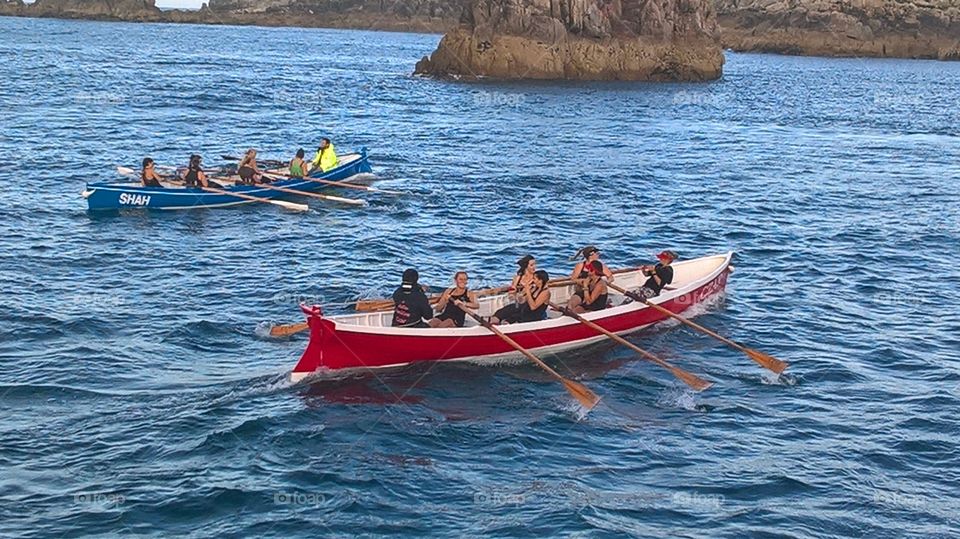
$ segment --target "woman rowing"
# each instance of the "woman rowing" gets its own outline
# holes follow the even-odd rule
[[[262,172],[258,169],[256,158],[257,154],[256,150],[251,148],[247,150],[244,156],[241,160],[238,166],[238,174],[241,180],[237,183],[246,184],[255,184],[262,176]]]
[[[601,275],[606,277],[609,282],[613,282],[614,276],[607,266],[600,260],[601,250],[591,245],[578,250],[572,258],[576,258],[582,254],[584,260],[576,264],[569,278],[575,282],[574,292],[568,303],[568,308],[575,309],[582,303],[584,303],[584,289],[591,275],[590,267],[595,262],[600,264],[602,269]]]
[[[549,287],[549,274],[543,270],[534,271],[532,281],[524,288],[522,300],[516,311],[510,313],[510,318],[501,318],[496,315],[490,319],[492,324],[507,323],[524,323],[544,320],[547,316],[546,312],[550,302],[551,294]]]
[[[606,282],[602,279],[603,275],[603,265],[599,260],[595,260],[586,266],[588,274],[588,277],[583,281],[579,294],[572,296],[568,303],[568,308],[578,313],[583,313],[589,311],[598,311],[607,307],[608,299],[608,290]]]
[[[429,321],[430,327],[439,328],[464,327],[466,313],[462,308],[479,309],[479,304],[475,292],[468,290],[468,274],[464,271],[458,271],[454,277],[454,287],[444,290],[435,308],[441,313]]]
[[[514,277],[508,290],[508,299],[509,303],[495,312],[491,319],[496,321],[516,319],[519,317],[520,306],[524,298],[524,293],[527,287],[533,282],[536,269],[536,261],[534,257],[530,255],[526,255],[517,261],[518,269]]]
[[[297,152],[295,157],[289,162],[289,176],[296,178],[304,178],[307,170],[307,164],[304,159],[305,155],[305,151],[301,148]]]
[[[155,168],[155,161],[151,158],[148,157],[143,159],[142,164],[141,182],[144,187],[163,187],[160,182],[163,178],[156,173]]]
[[[206,176],[201,167],[202,159],[200,155],[195,154],[190,156],[188,167],[185,173],[182,177],[186,186],[191,187],[209,187],[209,186]]]

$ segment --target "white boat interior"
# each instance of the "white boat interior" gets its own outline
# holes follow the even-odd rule
[[[674,274],[673,282],[651,301],[655,303],[666,301],[690,291],[712,279],[729,264],[732,253],[673,262]],[[480,327],[478,323],[468,316],[464,328],[426,328],[420,329],[391,327],[393,311],[378,311],[374,312],[339,315],[327,317],[337,324],[338,329],[360,330],[378,328],[378,332],[389,331],[399,331],[417,335],[444,334]],[[624,312],[638,307],[632,300],[610,289],[607,309],[582,314],[585,318],[594,319]],[[506,293],[477,298],[480,305],[478,312],[481,316],[489,316],[512,300]],[[630,291],[640,288],[647,279],[638,269],[628,272],[615,274],[613,283]],[[551,302],[564,306],[574,292],[574,284],[551,286]],[[533,324],[544,324],[544,321],[501,326],[507,334],[516,328],[522,329]],[[548,320],[562,318],[563,314],[548,308]]]

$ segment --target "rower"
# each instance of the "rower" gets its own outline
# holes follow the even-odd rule
[[[261,178],[262,174],[257,165],[256,157],[257,155],[256,149],[248,149],[238,166],[238,174],[240,177],[240,181],[236,183],[253,185]]]
[[[517,261],[518,269],[513,279],[509,288],[508,297],[509,303],[497,310],[491,318],[492,323],[497,324],[505,320],[518,320],[520,315],[520,306],[526,299],[525,293],[528,286],[533,282],[536,269],[536,259],[530,255],[525,255]]]
[[[393,299],[395,306],[391,325],[395,327],[418,328],[428,327],[426,321],[433,319],[433,310],[423,290],[418,284],[419,274],[415,269],[410,268],[404,271],[401,286],[396,289],[393,295]]]
[[[334,147],[329,138],[322,138],[321,143],[318,149],[312,164],[314,169],[318,169],[322,172],[325,172],[337,166],[338,160]]]
[[[202,159],[200,155],[194,154],[190,156],[187,172],[182,176],[187,187],[207,187],[209,186],[204,172],[201,167]]]
[[[159,180],[163,179],[155,172],[155,161],[151,158],[147,157],[142,160],[142,166],[141,181],[143,186],[148,187],[163,187]]]
[[[608,282],[614,282],[614,276],[610,269],[600,260],[601,251],[594,246],[589,245],[577,251],[571,259],[574,259],[582,254],[584,260],[576,264],[570,276],[571,280],[575,281],[575,289],[573,295],[568,303],[568,308],[575,309],[583,302],[584,296],[583,290],[586,283],[591,274],[589,267],[593,262],[600,262],[602,269],[602,275],[606,277]]]
[[[296,156],[289,162],[289,176],[297,178],[303,178],[306,174],[307,166],[304,160],[305,152],[301,147],[296,153]]]
[[[494,324],[509,323],[509,324],[539,321],[546,319],[546,311],[550,301],[551,294],[548,283],[550,276],[545,270],[538,270],[533,273],[532,281],[525,287],[521,296],[521,300],[516,309],[508,312],[497,311],[504,316],[494,315],[489,322]]]
[[[574,295],[568,303],[568,308],[578,313],[583,313],[589,311],[597,311],[607,308],[608,296],[608,290],[606,282],[602,279],[603,275],[603,265],[599,260],[595,260],[586,266],[588,271],[588,276],[585,281],[580,292],[580,296]]]
[[[679,257],[675,251],[665,250],[655,256],[659,261],[655,266],[647,265],[641,267],[642,273],[649,277],[637,293],[642,297],[648,299],[659,295],[664,287],[672,283],[674,275],[674,271],[670,264]]]
[[[430,327],[439,328],[464,327],[466,313],[462,307],[478,310],[479,304],[475,292],[468,290],[468,274],[464,271],[458,271],[454,277],[454,287],[446,289],[442,294],[435,308],[441,313],[429,322]]]

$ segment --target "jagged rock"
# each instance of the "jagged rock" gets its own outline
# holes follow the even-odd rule
[[[471,0],[465,8],[460,26],[445,35],[434,54],[419,61],[414,72],[426,75],[463,78],[625,80],[710,80],[720,77],[724,60],[719,46],[717,21],[711,0]]]
[[[7,16],[17,16],[22,15],[25,9],[25,3],[21,0],[0,0],[0,15]]]
[[[31,16],[134,21],[162,21],[161,11],[155,6],[154,0],[36,0],[27,10]]]
[[[956,0],[716,0],[724,46],[735,50],[835,56],[880,56],[952,59],[960,46],[960,12]]]

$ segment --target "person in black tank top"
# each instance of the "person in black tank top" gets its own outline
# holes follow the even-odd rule
[[[519,323],[539,321],[545,320],[547,316],[546,312],[549,305],[551,294],[548,285],[549,279],[549,275],[545,270],[540,270],[535,273],[534,282],[530,285],[526,301],[520,305],[520,310]]]
[[[466,307],[475,310],[479,308],[476,294],[468,289],[468,274],[464,271],[460,271],[455,274],[454,279],[455,286],[444,291],[435,308],[441,313],[429,322],[430,327],[439,328],[464,327],[466,314],[462,307]]]
[[[599,261],[595,261],[587,266],[588,276],[583,287],[581,300],[577,305],[570,307],[574,312],[581,313],[600,310],[607,307],[608,297],[608,289],[606,284],[603,280],[603,266]]]
[[[575,282],[573,294],[567,304],[567,307],[571,309],[577,309],[584,301],[585,294],[584,289],[591,274],[590,265],[596,262],[600,262],[602,269],[602,275],[606,277],[608,282],[613,282],[614,276],[610,269],[600,260],[601,250],[591,245],[579,250],[571,259],[573,259],[582,254],[584,260],[576,264],[569,278]]]
[[[201,167],[202,161],[201,156],[194,154],[190,158],[187,170],[183,177],[186,186],[191,187],[207,187],[208,185],[206,177]]]
[[[527,287],[535,280],[536,266],[536,261],[534,257],[530,255],[526,255],[517,261],[518,270],[512,281],[508,296],[509,302],[504,306],[497,310],[490,319],[491,323],[498,324],[502,322],[513,323],[519,322],[520,318],[520,307],[522,303],[526,301]]]

